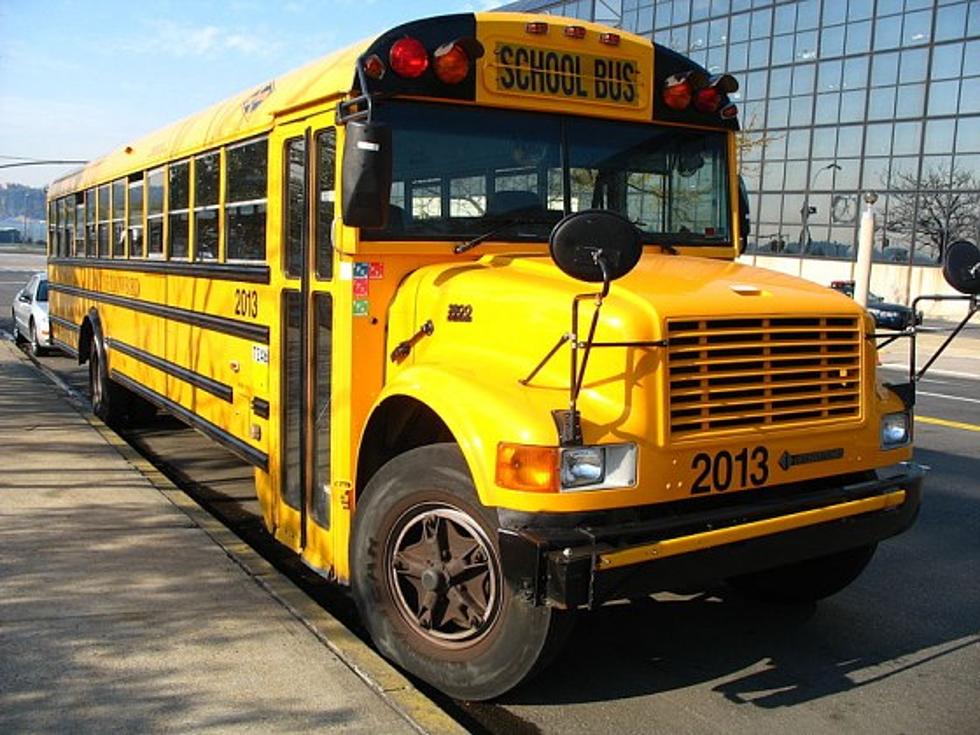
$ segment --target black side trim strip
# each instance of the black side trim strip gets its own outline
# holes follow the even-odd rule
[[[255,448],[177,403],[113,370],[110,376],[112,380],[161,407],[226,448],[240,458],[264,471],[268,471],[268,455]]]
[[[65,352],[73,357],[78,357],[78,353],[77,349],[60,340],[56,339],[52,339],[52,345]]]
[[[229,403],[233,402],[233,391],[232,387],[218,381],[132,346],[114,339],[106,339],[107,346],[199,388]]]
[[[270,268],[266,265],[207,263],[188,263],[168,261],[140,260],[127,261],[98,258],[49,258],[49,265],[83,267],[193,277],[266,284],[270,284]]]
[[[107,294],[57,283],[49,283],[49,290],[119,306],[166,319],[170,319],[206,329],[219,332],[265,344],[269,344],[269,330],[267,326],[248,323],[203,313],[129,298],[111,294]]]
[[[80,327],[69,320],[53,315],[49,315],[49,322],[50,322],[66,329],[76,332],[80,331]]]

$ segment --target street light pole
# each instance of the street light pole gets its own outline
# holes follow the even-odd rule
[[[807,252],[812,242],[812,238],[809,226],[809,219],[812,214],[816,213],[816,208],[811,208],[809,204],[809,198],[811,190],[815,187],[818,178],[821,173],[827,170],[841,170],[841,166],[835,162],[831,162],[817,170],[814,174],[808,187],[804,194],[804,200],[800,211],[802,224],[799,241],[801,255]]]

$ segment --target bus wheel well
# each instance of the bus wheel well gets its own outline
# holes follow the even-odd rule
[[[405,396],[394,396],[383,401],[370,418],[362,438],[358,461],[355,498],[359,496],[371,478],[383,465],[396,456],[418,447],[445,442],[456,442],[455,438],[443,420],[427,405],[413,398]]]

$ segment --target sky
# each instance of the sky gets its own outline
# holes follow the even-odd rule
[[[311,60],[409,20],[446,13],[476,11],[500,6],[504,0],[228,0],[0,0],[0,164],[13,163],[10,157],[89,160],[232,95],[276,77]],[[0,168],[0,182],[44,186],[78,165]]]

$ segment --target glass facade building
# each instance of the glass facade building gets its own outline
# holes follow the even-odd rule
[[[743,130],[740,167],[750,195],[752,223],[749,252],[761,256],[853,261],[864,191],[878,192],[875,260],[910,266],[938,265],[945,245],[957,239],[978,240],[980,224],[980,0],[525,0],[500,8],[593,20],[646,36],[697,61],[712,73],[729,72],[741,82],[736,95]]]

